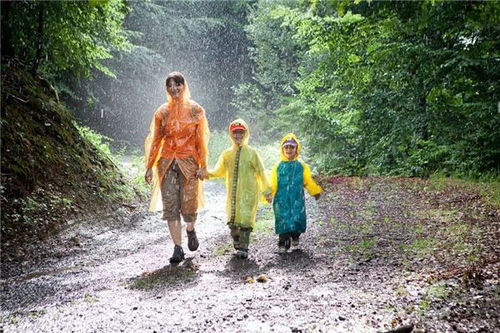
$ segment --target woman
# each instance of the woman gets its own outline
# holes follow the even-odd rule
[[[198,208],[202,205],[201,179],[206,178],[208,129],[207,121],[204,109],[199,105],[191,100],[188,84],[183,75],[178,72],[171,72],[166,79],[167,103],[160,106],[155,112],[150,131],[145,143],[146,163],[146,169],[145,180],[149,183],[153,182],[153,194],[149,210],[156,210],[160,193],[163,210],[163,219],[167,221],[171,237],[175,245],[173,254],[169,263],[180,263],[184,258],[184,252],[182,246],[182,232],[181,215],[186,225],[189,250],[193,251],[197,250],[199,244],[194,227],[196,221]]]

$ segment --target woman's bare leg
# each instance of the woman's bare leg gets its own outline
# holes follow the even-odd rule
[[[171,221],[170,220],[167,222],[171,237],[175,245],[182,246],[182,226],[180,221],[179,220],[175,220]]]

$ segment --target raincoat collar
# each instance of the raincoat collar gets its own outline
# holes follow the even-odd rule
[[[283,147],[283,143],[288,140],[291,139],[292,139],[297,142],[297,153],[294,159],[295,160],[297,160],[298,159],[301,152],[302,146],[300,142],[294,133],[288,133],[281,139],[280,146],[280,156],[282,161],[289,161],[289,160],[284,153]]]
[[[250,135],[247,123],[242,119],[240,118],[231,122],[228,128],[229,136],[232,142],[233,146],[237,147],[238,146],[233,139],[232,134],[231,136],[231,131],[230,129],[233,124],[237,124],[238,123],[244,127],[245,129],[245,131],[241,146],[248,146],[249,136]]]

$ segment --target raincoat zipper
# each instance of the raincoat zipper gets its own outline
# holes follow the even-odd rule
[[[235,164],[233,174],[233,181],[231,195],[231,214],[230,218],[229,223],[234,223],[235,216],[236,212],[236,198],[237,190],[238,176],[239,162],[241,150],[242,146],[239,146],[236,155],[235,160]]]

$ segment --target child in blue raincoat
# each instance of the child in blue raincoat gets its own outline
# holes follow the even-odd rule
[[[281,160],[271,171],[270,180],[270,184],[273,195],[273,206],[275,217],[275,232],[279,235],[278,248],[279,253],[284,253],[291,247],[298,250],[300,235],[306,231],[306,215],[304,191],[304,186],[309,194],[318,200],[323,190],[313,179],[309,165],[298,159],[301,152],[302,147],[298,139],[292,132],[282,137],[280,150]]]

